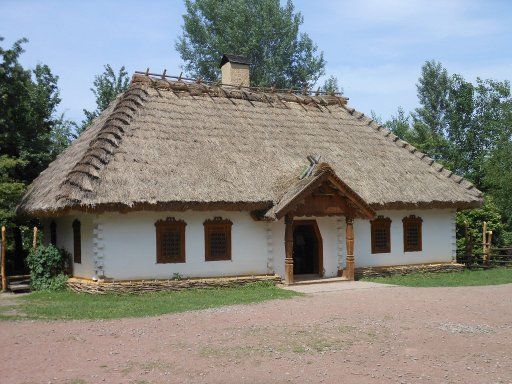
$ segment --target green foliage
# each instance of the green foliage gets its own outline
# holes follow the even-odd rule
[[[251,61],[251,84],[255,86],[274,86],[278,88],[303,87],[311,87],[324,72],[325,63],[322,52],[318,53],[317,47],[306,33],[300,33],[299,28],[303,21],[303,17],[300,12],[295,12],[293,2],[289,0],[282,7],[279,0],[227,0],[223,1],[213,0],[185,0],[186,12],[184,16],[183,33],[176,43],[176,48],[185,63],[184,69],[192,76],[214,81],[218,79],[220,72],[218,67],[222,53],[237,54],[249,57]]]
[[[77,129],[79,134],[89,126],[89,125],[102,111],[106,109],[109,105],[118,95],[129,88],[130,78],[124,66],[121,67],[117,73],[113,69],[109,64],[104,66],[104,72],[101,74],[96,76],[91,89],[96,99],[96,109],[92,111],[84,110],[85,118]]]
[[[24,68],[18,60],[23,53],[23,44],[27,43],[27,39],[20,39],[14,43],[12,47],[7,49],[0,46],[0,222],[5,225],[14,225],[19,224],[15,218],[14,208],[18,203],[26,187],[55,157],[70,141],[70,132],[66,131],[65,127],[70,128],[70,123],[66,122],[63,116],[56,117],[55,112],[60,100],[59,91],[57,85],[58,77],[53,75],[48,66],[39,63],[33,70]],[[4,40],[0,36],[0,42]]]
[[[490,196],[486,196],[483,207],[477,209],[461,211],[457,213],[456,221],[457,227],[457,247],[460,251],[465,249],[465,223],[468,223],[468,228],[473,240],[474,247],[482,244],[482,239],[483,221],[487,222],[487,229],[493,231],[493,245],[498,246],[512,244],[512,234],[507,225],[503,222],[503,218],[501,212]]]
[[[407,123],[402,117],[399,132],[401,137],[410,142],[431,157],[441,162],[455,172],[471,180],[480,188],[486,188],[483,178],[489,153],[495,150],[501,142],[509,140],[512,134],[512,103],[510,83],[506,81],[502,82],[478,79],[474,85],[458,74],[450,75],[440,62],[430,61],[424,64],[417,87],[420,106],[412,115],[413,119],[411,127],[407,127]],[[389,124],[397,124],[396,120],[392,119]]]
[[[46,246],[40,245],[35,249],[31,250],[27,258],[27,263],[30,271],[32,288],[36,290],[58,290],[66,287],[67,276],[63,274],[65,261],[64,254],[52,245]]]
[[[440,62],[428,61],[423,66],[417,88],[420,107],[411,114],[412,122],[400,107],[397,114],[384,124],[398,136],[412,144],[456,173],[470,180],[489,197],[484,207],[468,217],[471,226],[481,228],[483,220],[491,221],[495,227],[494,238],[497,244],[511,243],[512,218],[512,98],[510,85],[508,81],[483,80],[478,78],[475,83],[468,82],[461,76],[457,74],[450,75]],[[462,234],[459,227],[459,245],[463,244]],[[465,217],[467,213],[462,213],[459,217]]]
[[[464,286],[479,286],[490,285],[507,284],[512,283],[512,268],[495,268],[486,270],[466,270],[459,272],[420,273],[409,274],[405,275],[398,275],[387,277],[369,278],[365,280],[388,284],[392,284],[413,287],[441,287]]]
[[[391,119],[385,122],[384,126],[396,135],[402,139],[408,141],[410,140],[410,117],[406,116],[405,112],[402,107],[398,107],[397,115],[391,117]]]
[[[285,299],[300,295],[296,292],[280,289],[271,283],[261,282],[238,287],[201,289],[190,289],[179,291],[174,291],[134,294],[106,294],[102,295],[80,294],[69,291],[61,292],[35,292],[20,298],[20,305],[15,309],[20,318],[46,319],[113,319],[117,318],[155,316],[164,314],[219,307],[229,305],[255,303],[275,299]],[[2,308],[0,308],[0,318],[8,316],[2,316]]]
[[[323,86],[322,85],[321,90],[327,93],[343,93],[343,89],[339,87],[338,83],[338,79],[333,75],[332,75],[326,79]]]
[[[512,142],[510,140],[501,142],[493,152],[485,166],[485,182],[487,187],[493,194],[495,203],[500,209],[504,216],[504,219],[508,225],[508,227],[512,232]],[[512,245],[512,241],[508,243]]]

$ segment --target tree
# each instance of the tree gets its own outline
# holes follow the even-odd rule
[[[69,128],[63,116],[56,117],[55,112],[60,101],[57,76],[53,75],[48,66],[39,64],[32,70],[24,68],[18,61],[24,51],[22,46],[29,41],[21,38],[8,49],[0,47],[0,224],[9,226],[9,236],[13,236],[15,243],[17,267],[21,265],[20,255],[22,247],[22,239],[20,226],[30,223],[25,219],[15,217],[15,208],[26,188],[69,142],[69,131],[66,132],[65,125]],[[0,36],[0,42],[4,40]]]
[[[512,142],[510,139],[501,142],[493,152],[489,160],[485,165],[485,176],[484,180],[489,191],[491,191],[494,197],[494,201],[502,213],[510,231],[512,232]],[[512,235],[510,240],[512,241]]]
[[[397,115],[395,116],[392,115],[390,120],[386,121],[384,124],[384,126],[396,135],[403,140],[410,141],[411,131],[409,116],[406,116],[405,112],[402,107],[398,107]]]
[[[278,88],[305,87],[311,88],[324,72],[325,62],[322,54],[307,34],[298,32],[304,18],[300,12],[295,12],[292,1],[288,0],[282,7],[279,0],[185,0],[186,11],[182,33],[175,46],[185,63],[184,68],[189,75],[211,81],[217,81],[220,72],[218,66],[222,54],[227,53],[243,55],[248,57],[252,63],[251,74],[251,85],[256,86],[274,86]]]
[[[450,87],[450,81],[447,70],[440,63],[433,60],[426,62],[422,67],[420,77],[417,86],[417,93],[420,106],[412,115],[413,119],[413,128],[410,137],[413,144],[433,158],[440,161],[446,160],[448,148],[448,143],[446,139],[446,129],[447,125],[446,116],[447,98]]]
[[[324,84],[321,88],[321,91],[328,93],[330,93],[337,94],[335,93],[343,94],[343,89],[339,87],[338,83],[338,79],[333,75],[331,75],[325,80]]]
[[[124,66],[121,67],[117,73],[113,69],[109,64],[104,66],[104,72],[101,74],[94,77],[93,88],[90,89],[96,97],[96,109],[92,111],[84,110],[85,118],[77,129],[78,133],[81,133],[102,111],[106,109],[109,105],[117,96],[128,88],[130,81],[128,74]]]

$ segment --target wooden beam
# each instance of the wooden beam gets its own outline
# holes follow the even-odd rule
[[[353,221],[352,217],[346,216],[346,248],[347,252],[346,259],[346,267],[343,273],[343,277],[347,280],[353,281],[355,278],[354,253],[354,238]]]
[[[293,223],[293,217],[287,214],[285,217],[285,277],[285,284],[290,285],[288,284],[293,284]]]
[[[35,226],[34,226],[33,231],[33,244],[32,244],[34,251],[37,247],[38,230],[39,229]]]
[[[1,274],[1,278],[2,292],[5,292],[7,289],[6,263],[6,231],[5,226],[1,226],[1,268],[0,272]]]

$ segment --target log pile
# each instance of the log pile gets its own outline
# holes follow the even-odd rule
[[[136,293],[149,292],[172,291],[178,291],[191,288],[211,288],[232,287],[245,285],[251,283],[266,281],[276,284],[281,282],[280,276],[276,275],[262,275],[258,276],[231,277],[221,278],[188,279],[176,280],[145,280],[123,281],[110,280],[96,281],[74,278],[68,279],[68,285],[71,290],[78,293],[102,294],[113,293]]]
[[[413,273],[452,272],[462,271],[465,267],[463,264],[453,263],[437,263],[433,264],[407,265],[398,266],[378,267],[369,267],[356,269],[356,278],[364,278],[385,277],[395,275],[404,275]]]

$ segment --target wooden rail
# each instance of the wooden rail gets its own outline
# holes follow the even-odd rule
[[[474,243],[468,227],[468,223],[465,223],[465,233],[466,245],[464,250],[457,250],[457,262],[465,264],[469,267],[512,266],[512,246],[500,247],[493,247],[492,242],[493,232],[487,229],[487,224],[485,221],[483,224],[481,242]]]

